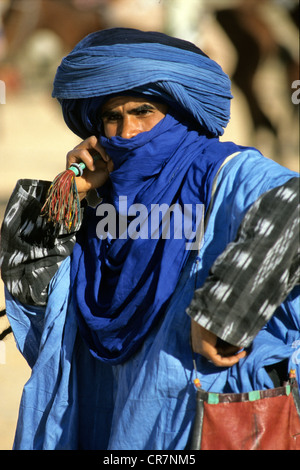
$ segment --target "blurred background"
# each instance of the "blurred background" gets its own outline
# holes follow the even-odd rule
[[[93,31],[114,27],[131,27],[140,29],[161,31],[194,42],[221,65],[224,71],[232,78],[233,87],[232,118],[222,140],[233,140],[239,144],[256,146],[266,156],[293,170],[299,171],[299,99],[300,95],[299,58],[299,0],[0,0],[0,151],[1,173],[0,196],[0,224],[9,197],[18,178],[35,178],[51,180],[65,167],[65,154],[80,141],[65,127],[59,105],[51,96],[53,77],[62,57],[68,53],[81,38]],[[1,317],[0,322],[0,450],[8,450],[12,447],[22,388],[30,374],[29,368],[17,349],[12,335],[1,335],[9,326],[6,317]],[[3,284],[0,284],[0,308],[4,308]]]

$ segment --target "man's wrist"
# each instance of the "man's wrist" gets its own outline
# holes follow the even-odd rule
[[[82,201],[87,197],[87,192],[78,192],[79,200]]]

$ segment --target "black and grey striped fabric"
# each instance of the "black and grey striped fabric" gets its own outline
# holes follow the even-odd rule
[[[9,292],[24,304],[46,305],[48,285],[61,263],[72,251],[76,240],[75,233],[64,234],[63,229],[57,237],[53,237],[45,219],[40,216],[40,212],[45,199],[50,182],[35,180],[18,180],[7,206],[1,230],[0,262],[2,279]]]
[[[211,269],[210,274],[203,286],[196,291],[187,312],[196,322],[229,343],[243,347],[249,346],[258,332],[272,316],[276,309],[284,300],[296,284],[300,283],[299,246],[299,178],[293,178],[285,184],[269,191],[264,194],[254,203],[245,216],[240,228],[235,242],[229,244],[225,251],[218,257]]]

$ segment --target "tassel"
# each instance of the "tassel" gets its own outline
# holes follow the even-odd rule
[[[54,179],[49,189],[46,197],[46,201],[41,210],[41,216],[46,217],[48,222],[51,224],[56,234],[58,234],[62,226],[64,225],[68,233],[80,222],[81,213],[80,208],[80,201],[75,180],[76,176],[82,176],[85,165],[82,161],[81,163],[73,163],[69,168],[69,169],[62,172]]]

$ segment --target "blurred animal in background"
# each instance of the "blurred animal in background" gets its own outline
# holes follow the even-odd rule
[[[108,0],[2,0],[0,14],[2,18],[0,25],[2,30],[0,36],[1,40],[0,53],[0,78],[5,82],[8,91],[14,91],[21,87],[29,76],[31,81],[39,74],[48,75],[50,81],[54,78],[51,76],[63,54],[68,52],[85,36],[91,32],[105,28],[107,25],[104,18]]]
[[[256,91],[255,82],[256,75],[263,63],[270,58],[277,58],[284,67],[287,93],[290,94],[292,83],[299,78],[299,55],[293,51],[295,44],[288,44],[278,33],[281,27],[278,23],[278,31],[276,31],[276,18],[272,18],[266,7],[272,8],[286,5],[285,11],[289,18],[291,27],[299,28],[299,1],[248,0],[239,2],[235,7],[216,10],[216,18],[237,51],[237,62],[236,67],[231,78],[244,94],[247,100],[254,127],[256,129],[263,127],[276,134],[276,127],[262,106]]]
[[[19,48],[28,40],[31,34],[37,30],[43,29],[53,31],[62,41],[66,49],[70,50],[75,46],[78,41],[91,32],[102,29],[106,26],[103,18],[103,14],[108,0],[17,0],[10,0],[3,14],[3,27],[7,44],[7,56],[9,57],[18,52]]]

